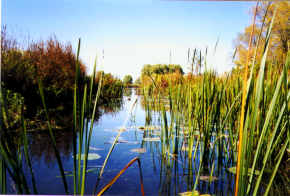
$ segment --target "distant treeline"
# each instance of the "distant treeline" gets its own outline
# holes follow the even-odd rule
[[[147,64],[145,65],[144,65],[141,72],[142,76],[146,75],[159,74],[164,74],[175,73],[184,74],[184,73],[181,66],[177,64],[168,64],[170,65],[164,64],[157,64],[153,65]]]
[[[169,83],[177,84],[181,82],[182,82],[184,72],[181,66],[176,64],[168,64],[170,65],[164,64],[159,64],[153,65],[147,64],[145,65],[144,65],[141,71],[140,85],[141,87],[148,86],[153,87],[153,81],[161,88],[165,88],[169,86]]]

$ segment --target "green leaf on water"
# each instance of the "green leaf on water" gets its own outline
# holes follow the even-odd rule
[[[87,169],[87,173],[91,172],[95,173],[100,170],[100,166],[99,168],[93,168]]]
[[[193,196],[191,195],[195,196],[199,196],[199,192],[198,191],[194,191],[194,192],[189,191],[187,192],[180,193],[177,195],[182,196]]]
[[[146,151],[146,149],[144,148],[137,148],[129,150],[132,152],[143,153],[147,152]]]
[[[228,168],[228,171],[231,173],[236,174],[236,167],[230,167],[232,168]],[[250,176],[252,174],[252,170],[250,167],[248,170],[248,175]],[[254,170],[254,174],[257,175],[261,174],[260,173],[260,171],[258,170]]]
[[[200,180],[203,181],[209,182],[212,181],[218,180],[218,178],[214,176],[200,176]]]
[[[153,130],[159,130],[162,128],[159,126],[139,126],[138,129],[141,130],[148,130],[146,131]]]
[[[158,137],[154,137],[150,138],[144,138],[143,141],[152,142],[159,142],[160,140],[160,138]]]
[[[90,146],[89,149],[92,150],[98,151],[103,150],[105,149],[101,148],[98,148]]]
[[[100,167],[95,167],[97,168],[91,168],[86,170],[87,174],[88,173],[90,172],[95,173],[100,170]],[[66,177],[73,177],[74,176],[72,172],[70,171],[66,171],[64,172]],[[61,178],[63,176],[56,176],[57,178]]]
[[[73,177],[75,175],[71,174],[65,174],[66,177]],[[56,176],[57,178],[61,178],[63,176]]]
[[[88,160],[96,160],[102,157],[98,154],[96,153],[88,153],[87,161]],[[81,156],[81,160],[84,160],[85,158],[85,154],[82,154]],[[76,158],[78,161],[78,156]]]
[[[180,193],[177,195],[182,196],[210,196],[210,194],[199,194],[199,192],[197,191],[192,191],[194,192],[189,191],[187,192]]]
[[[211,196],[208,194],[199,194],[199,192],[195,190],[196,191],[191,192],[193,191],[182,192],[184,193],[178,193],[179,196]]]

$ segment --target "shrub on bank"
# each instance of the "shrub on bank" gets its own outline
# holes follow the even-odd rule
[[[70,43],[63,44],[54,37],[52,37],[45,41],[31,42],[26,48],[21,48],[19,43],[13,38],[8,35],[4,27],[1,33],[1,81],[2,92],[9,92],[9,96],[16,94],[23,98],[24,106],[24,117],[31,119],[41,119],[43,106],[42,107],[41,99],[39,94],[38,79],[42,82],[47,106],[50,111],[56,111],[64,116],[72,113],[73,96],[75,81],[75,73],[77,61],[77,58]],[[100,103],[104,103],[108,101],[112,98],[117,98],[122,96],[123,88],[123,82],[110,74],[104,74]],[[84,85],[89,83],[85,65],[79,60],[80,67],[79,90],[79,94],[83,92]],[[11,99],[6,103],[10,105],[16,103]],[[97,89],[98,82],[95,82],[94,89]],[[96,81],[98,81],[98,77],[97,75]]]

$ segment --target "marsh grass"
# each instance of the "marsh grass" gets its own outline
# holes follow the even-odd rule
[[[289,53],[282,71],[273,69],[274,61],[267,59],[270,38],[273,21],[275,20],[275,13],[267,30],[263,56],[257,72],[253,69],[256,64],[256,50],[250,66],[250,72],[247,76],[244,84],[240,75],[219,76],[213,71],[206,68],[206,60],[203,61],[204,72],[193,75],[181,84],[174,84],[169,82],[169,86],[165,89],[161,89],[156,75],[150,76],[153,86],[143,86],[144,107],[146,111],[146,119],[151,119],[153,111],[159,111],[162,125],[161,138],[161,153],[167,163],[172,155],[176,157],[181,156],[182,146],[187,146],[185,152],[189,168],[198,164],[198,168],[195,172],[195,182],[191,187],[191,191],[196,190],[200,174],[207,173],[212,177],[221,175],[222,168],[229,168],[238,165],[236,187],[236,195],[252,195],[269,194],[276,175],[279,173],[279,168],[289,144],[289,125],[289,75]],[[259,175],[255,176],[252,172],[248,175],[250,171],[259,171]],[[270,176],[265,174],[265,170],[271,171]],[[161,101],[161,97],[165,97],[168,101]],[[246,92],[242,95],[242,86]],[[237,132],[240,128],[242,136]],[[196,131],[200,134],[196,138]],[[278,175],[279,180],[284,177]],[[265,182],[261,188],[261,181]],[[150,91],[145,89],[156,88]],[[203,59],[206,59],[206,51]],[[242,96],[245,104],[242,104]],[[196,66],[201,66],[197,62]],[[158,100],[149,102],[148,100]],[[245,118],[240,118],[242,114]]]

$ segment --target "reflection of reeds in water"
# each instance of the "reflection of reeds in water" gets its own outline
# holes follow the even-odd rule
[[[43,157],[45,162],[48,164],[55,161],[56,159],[50,139],[48,135],[44,132],[39,132],[37,133],[29,133],[28,135],[28,139],[30,142],[28,146],[30,150],[32,160],[36,161],[37,159],[38,161]],[[73,139],[73,135],[71,131],[72,130],[59,130],[55,132],[55,135],[57,148],[62,156],[63,157],[71,157]]]

